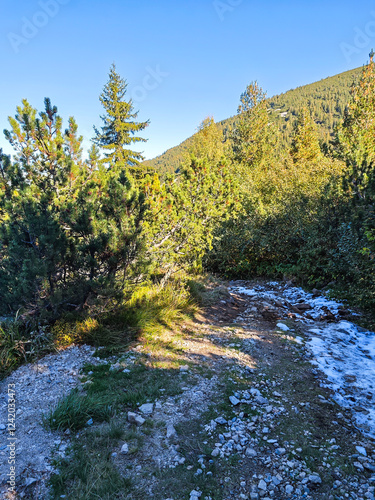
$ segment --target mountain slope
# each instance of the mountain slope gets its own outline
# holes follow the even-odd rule
[[[282,145],[289,146],[293,127],[300,109],[305,106],[309,107],[318,126],[322,141],[327,142],[332,136],[335,127],[341,120],[350,97],[350,87],[359,76],[362,68],[358,68],[300,87],[268,99],[270,113],[273,119],[278,125],[282,135]],[[175,171],[188,153],[193,136],[185,140],[181,144],[170,149],[161,155],[143,163],[162,173]],[[223,139],[228,139],[236,121],[236,115],[218,123],[219,128],[223,131]]]

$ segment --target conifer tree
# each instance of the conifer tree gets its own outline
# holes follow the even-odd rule
[[[207,161],[217,163],[224,155],[225,149],[223,141],[223,135],[212,117],[208,117],[202,121],[198,128],[198,132],[193,136],[192,143],[189,149],[189,155],[199,159],[207,158]]]
[[[108,169],[98,163],[98,150],[94,145],[86,162],[81,159],[82,137],[78,136],[77,125],[73,118],[69,119],[68,129],[64,131],[56,107],[46,98],[44,111],[39,114],[25,99],[17,111],[16,118],[9,118],[11,128],[4,133],[16,151],[15,163],[3,155],[0,159],[0,282],[1,307],[15,311],[22,306],[56,314],[63,309],[83,306],[89,296],[95,297],[110,290],[114,292],[131,279],[133,265],[140,255],[142,244],[140,236],[143,211],[142,197],[133,186],[123,170]]]
[[[147,245],[149,255],[158,269],[164,273],[164,282],[175,272],[182,269],[186,271],[201,270],[202,260],[205,251],[211,247],[214,228],[223,221],[231,216],[235,217],[239,204],[237,185],[224,159],[217,164],[209,163],[207,159],[200,160],[192,159],[190,163],[182,168],[177,176],[168,176],[164,184],[160,184],[159,176],[149,177],[145,186],[148,209],[145,216],[144,230],[147,234]]]
[[[338,130],[338,139],[341,156],[352,165],[360,165],[365,162],[370,163],[375,160],[375,63],[373,59],[373,52],[370,52],[370,63],[363,67],[361,78],[358,84],[353,84],[351,91],[351,101],[346,109],[342,126]]]
[[[134,111],[132,99],[126,101],[127,83],[117,72],[114,64],[110,67],[109,79],[100,96],[100,101],[104,107],[105,113],[101,118],[103,125],[100,130],[94,127],[95,133],[94,142],[104,153],[104,158],[100,161],[106,165],[117,166],[123,168],[140,169],[140,163],[144,158],[140,152],[129,149],[133,143],[146,142],[146,139],[136,135],[148,126],[149,121],[143,122],[139,122],[135,121],[139,113]]]
[[[315,123],[314,122],[311,117],[310,111],[304,106],[299,114],[297,122],[295,126],[291,149],[291,153],[294,163],[307,163],[316,162],[320,160],[322,156],[321,152]]]
[[[240,104],[238,108],[238,122],[232,138],[233,142],[233,156],[235,161],[243,164],[249,167],[255,167],[261,165],[275,149],[276,139],[276,129],[272,123],[271,125],[267,107],[266,95],[257,82],[252,82],[247,88],[240,98]]]

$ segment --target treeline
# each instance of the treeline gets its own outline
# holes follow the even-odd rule
[[[334,136],[336,126],[342,121],[347,103],[349,102],[351,85],[359,80],[361,69],[357,68],[317,82],[291,90],[285,93],[266,99],[270,118],[276,125],[280,133],[279,148],[284,150],[290,148],[294,129],[300,112],[305,107],[309,109],[317,128],[318,135],[321,145],[329,143]],[[146,165],[161,173],[176,171],[186,159],[193,140],[193,136],[154,159],[146,161]],[[236,127],[237,117],[235,116],[217,123],[219,129],[223,135],[223,141],[230,143],[233,131]]]

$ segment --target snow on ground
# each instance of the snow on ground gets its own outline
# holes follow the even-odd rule
[[[309,360],[326,375],[326,380],[323,384],[334,392],[333,399],[343,407],[351,409],[358,428],[362,430],[364,434],[375,438],[375,333],[365,330],[352,322],[341,320],[339,316],[339,311],[343,304],[322,295],[317,297],[299,288],[271,281],[267,286],[257,286],[251,289],[244,286],[233,286],[230,291],[248,296],[254,299],[274,300],[280,302],[287,301],[292,304],[300,302],[311,305],[312,309],[307,311],[312,320],[297,314],[297,319],[300,323],[305,334],[305,346],[313,357]],[[320,317],[329,311],[338,319],[332,322],[320,321]],[[280,322],[277,327],[286,331]]]

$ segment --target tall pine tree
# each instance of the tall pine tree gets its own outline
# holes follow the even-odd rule
[[[141,122],[136,121],[138,114],[134,109],[132,100],[126,100],[127,84],[125,80],[117,73],[114,63],[110,68],[109,79],[100,96],[100,101],[105,109],[105,113],[101,118],[103,125],[100,130],[94,127],[95,133],[94,144],[98,146],[104,153],[104,157],[100,162],[109,165],[136,170],[140,168],[141,162],[144,158],[141,153],[130,149],[130,145],[134,143],[145,142],[147,140],[136,135],[148,126],[149,121]]]

